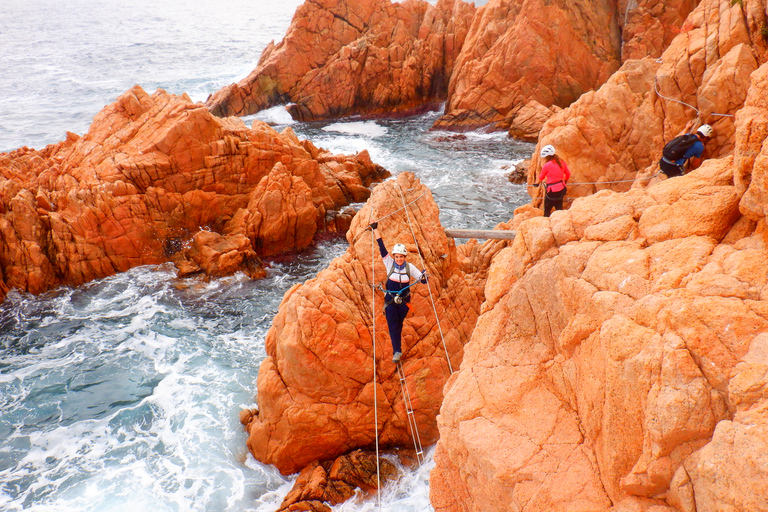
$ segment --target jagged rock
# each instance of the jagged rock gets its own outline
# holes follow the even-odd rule
[[[403,365],[422,444],[427,445],[437,440],[436,415],[441,402],[443,386],[450,374],[446,351],[453,369],[459,368],[464,346],[479,313],[488,265],[494,254],[506,246],[506,242],[470,243],[457,250],[452,240],[446,237],[439,222],[439,213],[429,191],[411,173],[405,173],[376,187],[367,204],[356,215],[346,236],[352,246],[316,277],[289,290],[266,337],[267,356],[260,368],[257,383],[258,415],[247,415],[248,447],[256,459],[276,466],[284,475],[296,472],[312,461],[334,457],[352,448],[371,446],[375,438],[374,402],[377,406],[379,442],[382,446],[412,446],[401,386],[392,360],[391,346],[383,312],[383,295],[376,292],[375,316],[371,314],[371,263],[375,269],[375,283],[386,279],[377,248],[373,251],[371,233],[366,228],[369,220],[380,219],[379,230],[388,247],[399,241],[406,245],[410,253],[409,260],[421,266],[403,205],[402,190],[421,253],[429,273],[429,286],[414,286],[411,312],[404,325]],[[374,384],[372,335],[374,318],[376,347],[376,403],[374,399]],[[429,291],[433,294],[439,327],[432,307]]]
[[[540,131],[545,122],[553,115],[563,110],[556,105],[548,108],[534,100],[532,100],[527,103],[514,110],[510,117],[508,136],[528,142],[536,142]]]
[[[188,247],[182,253],[184,259],[174,262],[179,270],[179,277],[185,277],[201,273],[211,277],[219,277],[231,275],[238,271],[242,271],[252,279],[258,279],[266,277],[266,272],[261,261],[252,247],[250,240],[242,234],[223,236],[217,233],[208,231],[200,231],[194,235]]]
[[[386,170],[372,163],[366,151],[353,156],[333,155],[297,138],[290,129],[280,134],[264,123],[254,122],[250,130],[239,119],[217,119],[202,105],[160,90],[151,96],[136,85],[96,115],[88,133],[82,137],[69,133],[66,140],[37,151],[26,148],[0,154],[0,299],[10,287],[38,294],[58,285],[77,285],[140,265],[176,260],[182,276],[203,272],[220,276],[240,269],[255,278],[263,274],[257,257],[305,248],[326,221],[326,212],[368,198],[370,184],[389,175]]]
[[[658,58],[680,32],[684,22],[689,14],[698,4],[700,0],[675,0],[671,2],[656,0],[633,1],[619,2],[619,20],[622,30],[622,46],[621,50],[622,62],[632,59],[641,59],[647,57]]]
[[[524,160],[524,161],[516,165],[513,171],[508,174],[508,179],[511,183],[518,184],[522,184],[526,183],[527,178],[528,174],[528,169],[530,164],[530,160]]]
[[[300,6],[284,39],[278,45],[271,45],[264,51],[255,70],[241,82],[226,87],[209,97],[207,104],[213,114],[222,116],[251,114],[272,106],[286,104],[292,116],[300,120],[314,120],[359,114],[378,115],[404,114],[435,106],[444,100],[455,60],[462,46],[475,9],[473,5],[459,0],[440,0],[433,6],[424,1],[394,2],[387,0],[324,0],[319,2],[307,2]]]
[[[686,479],[695,479],[696,496],[715,504],[729,484],[734,506],[758,503],[768,472],[760,470],[743,480],[739,454],[729,458],[729,465],[698,462],[725,456],[738,425],[731,429],[734,400],[727,389],[734,384],[734,370],[760,336],[768,334],[768,309],[764,300],[768,277],[764,263],[768,250],[761,230],[745,234],[732,213],[722,215],[729,226],[702,223],[708,232],[685,229],[656,240],[643,237],[643,219],[671,197],[681,197],[668,211],[681,217],[703,218],[682,199],[694,193],[715,211],[720,188],[736,189],[727,183],[733,169],[728,158],[710,162],[690,175],[622,194],[604,191],[590,197],[577,199],[570,210],[522,221],[507,259],[500,253],[492,264],[486,289],[495,289],[493,304],[486,305],[466,349],[461,371],[449,382],[439,418],[440,437],[430,480],[431,499],[436,510],[508,510],[525,505],[526,510],[557,510],[575,502],[590,510],[606,510],[630,497],[653,498],[674,486],[684,496]],[[767,439],[762,433],[762,418],[747,421],[756,437],[744,440],[738,453],[759,453]],[[739,389],[762,389],[747,383]],[[751,401],[763,396],[750,391]],[[739,203],[729,200],[729,212]],[[675,476],[684,466],[686,475]]]
[[[399,475],[398,469],[388,460],[380,457],[377,469],[376,453],[356,450],[348,454],[322,462],[316,461],[306,466],[300,473],[293,487],[281,504],[277,512],[300,510],[317,510],[328,511],[332,510],[325,504],[336,505],[345,501],[354,495],[357,487],[367,493],[379,489],[379,481],[382,487]]]
[[[742,194],[740,210],[744,215],[754,220],[765,219],[768,214],[768,161],[768,95],[768,64],[764,64],[751,75],[751,87],[744,107],[736,114],[736,129],[737,135],[734,156],[735,171],[734,179],[738,192]]]
[[[566,107],[584,93],[603,84],[620,65],[620,35],[615,6],[609,2],[588,0],[545,2],[541,0],[492,0],[478,10],[451,77],[445,115],[436,121],[435,127],[467,130],[490,125],[497,129],[509,129],[513,111],[532,100],[544,106]]]

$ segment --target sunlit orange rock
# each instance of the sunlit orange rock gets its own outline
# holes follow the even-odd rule
[[[696,510],[678,505],[695,495],[695,503],[733,503],[734,509],[758,509],[765,504],[762,489],[768,477],[759,455],[768,441],[765,408],[750,405],[762,403],[765,377],[762,339],[768,335],[766,244],[764,228],[743,227],[732,177],[732,159],[712,160],[690,175],[625,193],[604,192],[576,200],[571,210],[556,212],[549,218],[533,216],[519,224],[514,244],[493,259],[486,288],[486,304],[465,351],[461,369],[448,383],[438,421],[440,436],[430,479],[431,500],[436,510],[562,510],[575,503],[589,510]],[[646,232],[655,230],[656,209],[662,207],[673,228],[653,237]],[[750,414],[736,414],[736,385]],[[661,502],[650,500],[672,490],[678,496]]]
[[[288,129],[281,135],[265,124],[256,121],[250,129],[236,118],[221,119],[212,115],[203,105],[159,90],[152,96],[136,86],[97,114],[88,133],[81,137],[69,133],[66,140],[37,151],[25,147],[0,156],[0,261],[2,270],[0,292],[12,287],[37,294],[59,285],[77,285],[137,266],[175,260],[183,273],[206,272],[215,276],[241,270],[255,278],[262,274],[257,257],[307,248],[316,232],[335,222],[334,215],[342,206],[367,199],[369,185],[389,173],[372,163],[366,151],[354,156],[333,155],[299,139]]]
[[[635,2],[628,2],[625,7],[619,2],[619,22],[621,26],[622,46],[621,50],[622,62],[632,59],[641,59],[647,57],[658,58],[680,32],[687,17],[701,0],[676,0],[669,2],[665,2],[657,0],[642,0]]]
[[[436,511],[477,510],[553,510],[632,511],[761,510],[768,507],[764,491],[768,478],[764,455],[768,440],[766,399],[768,315],[768,236],[763,198],[762,157],[767,140],[768,106],[764,99],[766,72],[764,63],[743,86],[744,106],[729,104],[736,119],[724,120],[711,158],[687,175],[618,193],[607,189],[575,200],[569,209],[544,218],[531,206],[517,210],[516,238],[512,246],[494,256],[486,285],[486,300],[459,370],[448,383],[438,421],[440,434],[430,481],[431,500]],[[562,116],[573,121],[553,132],[572,153],[568,164],[591,158],[576,142],[589,126],[608,126],[611,102],[603,89],[589,97],[594,109],[585,109],[586,97],[553,118],[545,128]],[[645,60],[630,62],[605,86],[628,98],[653,76],[656,63]],[[724,76],[729,69],[740,81],[744,79],[741,55],[760,56],[742,43],[728,47],[727,38],[711,39],[727,46],[707,77]],[[649,127],[640,125],[644,137],[621,136],[626,150],[651,152]],[[710,6],[703,2],[688,21],[714,16]],[[727,4],[718,11],[738,26],[741,21],[729,13],[740,6]],[[645,106],[642,91],[635,98],[636,115]],[[701,34],[682,35],[696,41]],[[694,60],[679,68],[693,68]]]
[[[302,120],[315,120],[359,114],[368,115],[387,115],[410,112],[436,106],[445,99],[448,81],[475,11],[474,5],[460,0],[439,0],[435,6],[420,0],[393,3],[389,0],[325,0],[318,2],[306,2],[299,7],[283,40],[276,45],[272,44],[264,51],[255,70],[240,82],[223,88],[206,100],[211,112],[219,116],[248,115],[273,106],[287,104],[293,117]]]

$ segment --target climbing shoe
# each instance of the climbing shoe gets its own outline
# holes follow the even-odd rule
[[[393,363],[399,363],[401,358],[401,352],[395,352],[392,359]]]

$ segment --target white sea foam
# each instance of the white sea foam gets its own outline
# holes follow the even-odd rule
[[[336,132],[351,135],[358,135],[372,138],[385,136],[389,130],[385,127],[380,125],[373,121],[357,121],[355,122],[341,122],[333,123],[322,128],[325,132]]]
[[[288,125],[296,123],[283,105],[279,105],[262,111],[252,116],[245,117],[243,120],[248,124],[253,118],[270,124],[281,125]]]

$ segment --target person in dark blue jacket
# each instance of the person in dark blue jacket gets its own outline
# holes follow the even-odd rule
[[[382,259],[387,271],[387,275],[385,299],[385,316],[387,321],[393,352],[393,363],[399,363],[402,356],[401,340],[403,323],[410,309],[410,286],[412,282],[426,283],[427,276],[414,265],[406,261],[408,251],[404,244],[398,243],[394,245],[391,257],[377,229],[378,221],[370,224],[378,244]]]
[[[689,170],[697,168],[701,163],[701,158],[705,148],[705,144],[713,137],[713,128],[709,125],[705,124],[698,128],[696,134],[698,138],[686,151],[682,158],[672,161],[663,156],[659,162],[661,173],[665,174],[668,178],[685,175],[685,164],[690,158]]]

